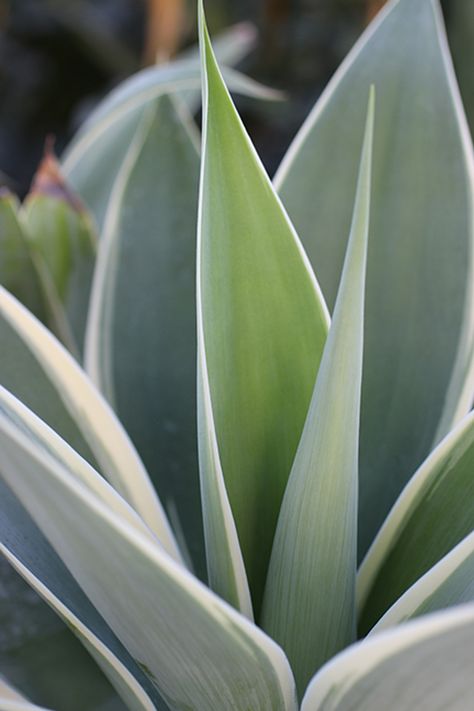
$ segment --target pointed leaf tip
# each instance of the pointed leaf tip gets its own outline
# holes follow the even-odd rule
[[[62,200],[74,210],[79,213],[85,212],[85,208],[78,194],[73,191],[67,184],[54,151],[54,138],[50,136],[45,140],[44,154],[42,159],[34,176],[30,190],[27,199],[36,196],[44,196],[56,198]]]
[[[198,239],[198,311],[201,360],[200,366],[203,383],[209,390],[209,408],[202,411],[199,428],[201,444],[215,436],[219,462],[216,456],[211,469],[201,457],[201,476],[208,496],[211,492],[208,482],[223,479],[235,524],[257,616],[260,607],[266,568],[281,500],[303,426],[328,328],[328,313],[318,285],[298,238],[240,119],[218,67],[201,13],[200,35],[203,70],[203,140]],[[234,569],[224,537],[213,535],[214,546],[207,545],[208,555],[217,570]],[[217,531],[217,523],[223,516],[216,497],[204,502],[205,526],[210,533]]]

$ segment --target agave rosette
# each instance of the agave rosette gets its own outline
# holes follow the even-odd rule
[[[391,0],[362,36],[328,86],[290,148],[272,184],[235,110],[225,79],[250,93],[269,93],[232,72],[222,77],[199,4],[203,114],[201,143],[194,119],[196,58],[143,74],[123,85],[97,109],[66,156],[62,170],[90,206],[101,232],[88,309],[82,292],[79,345],[84,341],[85,371],[41,322],[4,287],[0,292],[0,513],[0,548],[9,564],[35,592],[34,611],[40,622],[3,646],[0,685],[1,709],[83,709],[289,711],[468,708],[474,693],[471,656],[474,639],[474,417],[469,412],[474,390],[473,221],[473,153],[436,1]],[[0,199],[0,244],[19,253],[22,268],[2,267],[2,282],[29,306],[44,286],[36,270],[48,268],[46,245],[32,238],[25,210],[4,194]],[[247,36],[228,37],[220,49],[227,61],[238,57]],[[77,292],[85,289],[77,258],[64,265]],[[58,289],[53,302],[67,323],[67,303]],[[11,589],[25,593],[10,573]],[[51,326],[47,312],[36,314]]]

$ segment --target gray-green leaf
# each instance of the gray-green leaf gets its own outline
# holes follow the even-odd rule
[[[145,463],[165,506],[176,510],[199,574],[204,574],[204,560],[196,444],[195,237],[199,170],[199,156],[191,120],[185,109],[172,97],[162,96],[145,114],[118,177],[108,209],[103,237],[100,243],[87,333],[86,366],[90,375],[116,410]]]
[[[124,81],[97,106],[66,150],[63,167],[68,179],[78,191],[94,215],[100,232],[102,228],[110,196],[114,183],[144,112],[159,96],[176,93],[185,98],[187,103],[195,107],[198,101],[200,80],[198,50],[193,48],[182,58],[171,63],[146,69]],[[255,42],[255,32],[252,27],[244,24],[226,30],[217,39],[219,55],[224,63],[231,65],[240,61],[252,48]],[[263,88],[237,73],[231,72],[231,79],[243,93],[261,95]]]
[[[328,339],[324,351],[306,421],[286,489],[278,521],[265,592],[262,620],[264,628],[286,651],[295,674],[298,690],[302,695],[310,678],[323,663],[355,639],[355,603],[359,422],[362,367],[365,277],[369,223],[374,112],[374,95],[371,91],[351,233],[348,250]]]
[[[358,42],[328,86],[287,155],[277,175],[276,184],[311,259],[329,305],[333,305],[346,244],[358,159],[358,128],[365,108],[363,99],[371,82],[376,86],[378,100],[371,224],[372,237],[368,257],[366,328],[361,424],[360,512],[359,520],[360,552],[365,552],[401,489],[434,446],[470,408],[473,390],[474,281],[473,276],[473,170],[472,147],[457,89],[437,0],[391,0]]]
[[[442,442],[417,472],[399,497],[363,562],[358,574],[358,593],[359,625],[362,632],[367,632],[390,606],[414,583],[474,529],[474,510],[472,503],[474,496],[474,413],[470,413]]]
[[[2,409],[0,416],[1,473],[96,608],[147,676],[157,687],[172,708],[182,711],[193,709],[197,711],[296,711],[293,676],[283,652],[271,639],[218,598],[165,552],[157,542],[129,523],[116,507],[115,512],[105,501],[105,489],[109,488],[97,474],[94,487],[88,486],[76,474],[75,470],[84,467],[71,449],[68,456],[73,469],[49,450],[55,440],[57,451],[62,447],[52,433],[44,431],[44,427],[31,412],[27,417],[36,423],[34,427],[37,436],[32,437],[8,409]],[[17,402],[13,409],[19,412],[25,409]]]
[[[474,683],[472,653],[474,642],[474,605],[470,604],[452,611],[434,614],[376,635],[348,649],[323,668],[311,683],[303,701],[301,711],[380,711],[385,708],[400,711],[465,711],[471,708],[474,695]]]

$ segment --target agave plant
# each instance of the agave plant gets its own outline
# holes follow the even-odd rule
[[[230,98],[225,80],[253,94],[264,91],[234,72],[220,72],[199,4],[203,114],[201,150],[191,112],[196,108],[196,58],[139,74],[109,96],[91,117],[63,159],[62,171],[92,211],[100,233],[96,262],[92,247],[84,253],[94,272],[87,318],[85,301],[91,272],[77,256],[55,261],[58,244],[77,245],[77,231],[61,223],[62,242],[7,195],[0,216],[10,227],[9,249],[17,252],[15,293],[31,301],[32,274],[48,274],[36,286],[67,325],[72,302],[77,316],[71,328],[79,353],[84,340],[85,372],[54,335],[5,289],[0,292],[0,487],[0,549],[9,563],[66,624],[50,642],[64,665],[74,638],[78,638],[97,665],[73,667],[80,685],[55,702],[52,689],[59,670],[44,663],[40,682],[20,654],[9,664],[2,662],[1,708],[33,710],[36,703],[64,708],[265,711],[469,709],[473,700],[472,650],[474,642],[474,416],[469,413],[474,391],[473,184],[472,149],[436,0],[390,0],[340,67],[289,150],[272,184],[267,176]],[[103,685],[101,698],[91,696],[99,667],[116,691]],[[51,310],[38,314],[51,325]]]

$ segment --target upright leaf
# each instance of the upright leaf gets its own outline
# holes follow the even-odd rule
[[[47,538],[98,611],[172,708],[183,711],[219,709],[230,711],[296,711],[293,678],[287,660],[279,647],[262,632],[218,598],[168,555],[152,538],[144,535],[108,506],[63,463],[49,452],[50,433],[44,438],[31,436],[7,408],[0,411],[1,474]]]
[[[92,296],[86,348],[86,366],[93,379],[114,407],[141,455],[165,506],[175,506],[199,573],[203,574],[203,548],[196,445],[195,239],[199,162],[195,139],[189,117],[172,98],[162,97],[145,116],[132,144],[114,189],[100,246]]]
[[[358,593],[359,625],[362,632],[366,633],[381,616],[404,592],[466,536],[474,530],[474,512],[472,504],[474,493],[474,413],[470,413],[442,442],[417,472],[399,497],[364,560],[358,574]]]
[[[364,109],[364,96],[370,83],[376,84],[379,108],[374,147],[374,186],[371,221],[374,237],[369,247],[365,346],[361,420],[360,553],[365,552],[403,486],[434,446],[470,408],[473,391],[474,284],[473,273],[473,171],[472,148],[451,64],[437,0],[390,0],[345,60],[317,104],[288,153],[276,177],[276,185],[307,250],[331,308],[334,302],[346,244],[358,157],[358,128]]]
[[[325,347],[305,425],[289,478],[278,521],[266,586],[262,619],[264,629],[285,648],[295,674],[299,693],[303,693],[310,678],[321,665],[355,639],[355,586],[356,564],[359,414],[362,367],[365,277],[369,222],[374,111],[374,93],[372,89],[369,104],[353,220],[346,259],[328,339]]]
[[[204,80],[204,119],[198,247],[198,327],[201,377],[209,394],[210,405],[199,424],[200,443],[206,438],[215,439],[226,488],[243,554],[256,614],[259,610],[268,560],[281,500],[303,425],[327,330],[328,316],[318,286],[296,235],[251,144],[222,79],[209,40],[200,2],[202,55]],[[206,530],[216,527],[222,514],[217,497],[210,497],[207,480],[219,479],[216,462],[202,461],[203,503]],[[225,551],[226,539],[207,538],[210,567],[217,567],[219,558],[229,561]]]
[[[471,706],[474,693],[474,678],[472,672],[472,649],[474,642],[474,605],[470,604],[449,612],[435,614],[374,636],[346,650],[323,668],[311,683],[303,701],[301,711],[379,711],[383,709],[396,709],[400,711],[465,711]]]

